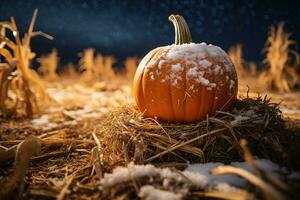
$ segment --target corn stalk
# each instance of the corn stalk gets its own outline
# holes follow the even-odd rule
[[[38,60],[38,61],[40,64],[40,66],[38,70],[43,76],[45,78],[50,81],[52,81],[57,80],[58,76],[56,72],[59,60],[56,49],[53,49],[51,53],[46,55],[41,56]]]
[[[12,16],[9,22],[0,22],[0,58],[2,57],[0,68],[0,86],[1,90],[0,95],[0,111],[3,116],[8,117],[18,114],[23,114],[30,117],[39,110],[37,100],[44,97],[44,91],[45,87],[42,81],[34,70],[30,68],[31,63],[35,57],[35,53],[31,51],[30,42],[32,37],[40,35],[52,40],[52,37],[42,32],[34,32],[33,30],[37,14],[37,8],[33,14],[29,28],[27,33],[21,38],[14,18]],[[9,39],[6,35],[9,30],[13,36],[13,40]]]
[[[291,45],[295,44],[295,41],[291,40],[290,37],[291,34],[284,31],[284,24],[285,23],[281,22],[276,29],[273,25],[270,29],[269,35],[266,42],[265,47],[262,51],[266,52],[266,57],[263,63],[269,68],[262,73],[260,79],[264,81],[268,88],[282,92],[290,92],[294,85],[289,83],[293,83],[293,80],[289,80],[291,77],[287,75],[290,74],[290,71],[295,69],[288,69],[293,67],[291,67],[289,61],[292,60],[291,56],[294,55],[297,57],[297,53],[291,49]]]

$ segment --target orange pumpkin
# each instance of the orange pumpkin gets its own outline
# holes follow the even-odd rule
[[[173,24],[175,28],[175,44],[167,46],[159,47],[149,52],[141,61],[136,71],[133,83],[133,95],[138,109],[147,117],[156,117],[162,120],[174,122],[190,122],[202,119],[209,115],[215,114],[217,110],[227,111],[231,110],[236,102],[237,92],[237,76],[235,68],[229,57],[220,47],[203,43],[193,43],[189,29],[186,22],[182,16],[176,15],[172,15],[168,18]]]

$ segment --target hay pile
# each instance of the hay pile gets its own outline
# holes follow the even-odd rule
[[[131,106],[126,106],[119,108],[100,118],[85,118],[76,123],[70,123],[52,128],[32,127],[28,121],[1,121],[0,133],[2,141],[0,141],[0,164],[4,165],[0,167],[0,199],[4,197],[21,197],[27,199],[49,199],[55,197],[59,199],[127,199],[148,198],[152,193],[187,199],[197,199],[208,195],[221,198],[226,196],[232,199],[237,196],[251,198],[251,196],[259,197],[263,194],[276,194],[272,192],[264,192],[260,186],[240,189],[238,194],[233,195],[217,190],[216,185],[209,184],[200,186],[190,181],[192,177],[186,178],[187,174],[177,169],[183,169],[189,163],[194,163],[216,161],[224,163],[246,160],[245,151],[239,140],[245,137],[252,153],[259,157],[268,158],[277,163],[299,171],[300,161],[298,154],[299,150],[300,137],[296,133],[299,129],[294,131],[285,125],[277,104],[273,104],[266,98],[253,99],[246,97],[238,101],[235,109],[230,113],[218,113],[218,115],[209,117],[201,122],[185,124],[172,124],[148,118],[143,118],[141,113],[137,111]],[[120,182],[110,186],[105,183],[117,169],[121,170],[119,174],[124,178],[124,171],[136,173],[136,166],[142,167],[151,165],[155,174],[142,176]],[[273,180],[259,175],[269,174],[258,171],[257,177],[280,192],[282,189],[272,185]],[[42,148],[36,157],[35,150],[31,144],[33,139],[37,145],[37,149]],[[300,184],[292,185],[288,183],[297,192]],[[1,153],[6,156],[3,163],[1,161]],[[232,172],[230,166],[225,166],[227,171]],[[166,172],[171,175],[166,178],[165,174],[160,172]],[[15,150],[13,154],[8,154],[11,150]],[[239,173],[239,168],[234,170]],[[162,170],[161,167],[169,167]],[[130,164],[132,160],[134,164]]]
[[[102,147],[102,161],[104,166],[112,166],[125,165],[132,161],[139,164],[152,163],[160,166],[165,164],[173,166],[179,166],[186,163],[215,162],[229,163],[235,161],[242,161],[243,157],[239,143],[239,140],[243,138],[249,142],[249,146],[254,155],[260,157],[267,158],[275,162],[289,166],[289,161],[286,157],[284,150],[283,145],[288,143],[287,138],[283,132],[284,127],[284,123],[281,112],[278,107],[278,104],[271,103],[267,97],[258,97],[254,99],[248,97],[238,100],[235,109],[231,112],[220,112],[215,116],[207,117],[207,119],[199,122],[184,124],[177,124],[164,122],[160,122],[151,118],[143,118],[141,113],[131,106],[124,106],[110,113],[106,120],[97,127],[95,132],[100,140]]]

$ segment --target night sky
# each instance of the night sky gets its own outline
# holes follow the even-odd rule
[[[286,21],[286,30],[293,33],[292,38],[300,44],[300,5],[297,1],[245,0],[228,1],[220,0],[138,0],[129,0],[125,1],[117,0],[92,0],[88,1],[54,0],[0,0],[0,21],[9,20],[9,16],[14,16],[22,33],[27,29],[34,7],[39,9],[35,30],[41,30],[55,37],[54,42],[40,37],[32,39],[32,49],[39,54],[50,52],[53,47],[57,48],[62,64],[69,62],[77,63],[79,52],[86,48],[91,47],[104,54],[113,54],[120,60],[127,56],[143,56],[150,50],[156,47],[174,43],[174,33],[173,26],[168,20],[169,14],[179,14],[184,16],[190,28],[194,42],[206,42],[221,46],[225,50],[237,43],[243,44],[244,54],[245,59],[259,63],[263,58],[261,51],[264,45],[270,25],[276,24],[280,21]]]

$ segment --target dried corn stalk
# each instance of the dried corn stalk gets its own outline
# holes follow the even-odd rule
[[[91,83],[94,81],[104,80],[105,81],[109,81],[117,77],[113,69],[113,65],[116,61],[114,57],[112,56],[103,56],[100,54],[96,54],[98,55],[94,56],[94,49],[87,49],[81,54],[81,58],[79,61],[80,70],[83,71],[81,78],[82,82],[87,83]]]
[[[59,60],[56,49],[53,49],[51,53],[43,56],[38,59],[38,61],[40,64],[39,71],[46,79],[50,81],[57,80],[58,76],[56,72]]]
[[[68,64],[64,66],[60,72],[59,70],[59,75],[62,76],[67,77],[65,76],[69,77],[73,77],[71,78],[77,77],[79,76],[78,71],[77,73],[76,68],[74,64],[70,62],[71,63],[66,63]]]
[[[104,73],[105,79],[110,80],[114,79],[115,77],[116,79],[116,74],[113,68],[113,64],[117,61],[116,60],[113,56],[105,56],[104,59]]]
[[[244,65],[244,61],[242,57],[242,45],[240,44],[236,44],[238,45],[233,46],[228,50],[228,54],[232,61],[237,71],[238,75],[239,78],[244,77],[246,74]]]
[[[291,45],[295,44],[295,41],[291,40],[290,37],[291,34],[284,31],[284,24],[285,23],[281,22],[276,29],[273,25],[270,29],[269,35],[266,42],[265,47],[262,51],[266,52],[266,57],[264,63],[269,68],[261,74],[260,79],[266,84],[268,88],[276,90],[280,92],[289,92],[294,87],[293,83],[296,81],[292,79],[299,76],[290,76],[288,75],[296,73],[295,69],[291,66],[292,64],[288,62],[294,59],[291,58],[293,54],[297,57],[296,52],[291,49]]]
[[[33,29],[37,14],[37,10],[35,10],[32,17],[28,32],[21,39],[17,26],[13,17],[12,16],[9,22],[0,22],[0,59],[2,58],[0,65],[0,112],[3,116],[8,117],[19,114],[31,117],[35,113],[38,111],[38,105],[37,100],[44,97],[44,85],[42,81],[34,70],[30,68],[31,63],[35,57],[35,53],[31,51],[30,44],[31,38],[38,35],[44,36],[49,39],[53,39],[52,37],[42,32],[34,32]],[[6,34],[9,30],[13,36],[13,40],[9,39]]]
[[[97,76],[93,79],[98,80],[107,81],[111,80],[116,77],[116,74],[113,68],[113,65],[116,61],[114,57],[112,56],[104,56],[100,54],[97,54],[95,57],[94,62],[95,66],[94,67],[94,76]]]
[[[101,54],[97,54],[95,57],[94,61],[95,65],[95,70],[94,68],[95,73],[94,73],[97,77],[99,79],[103,79],[105,75],[104,72],[105,74],[104,69],[104,58]]]
[[[249,62],[248,67],[249,65],[249,74],[254,77],[255,76],[257,75],[257,67],[255,63],[253,62]]]
[[[133,80],[134,75],[137,68],[138,63],[138,59],[135,57],[129,57],[127,58],[126,58],[125,62],[126,78],[129,80]]]
[[[80,70],[83,71],[81,77],[81,81],[86,82],[84,83],[88,83],[92,81],[93,81],[94,77],[95,64],[94,61],[94,49],[90,48],[89,49],[85,49],[83,53],[82,52],[81,57],[79,61]]]

